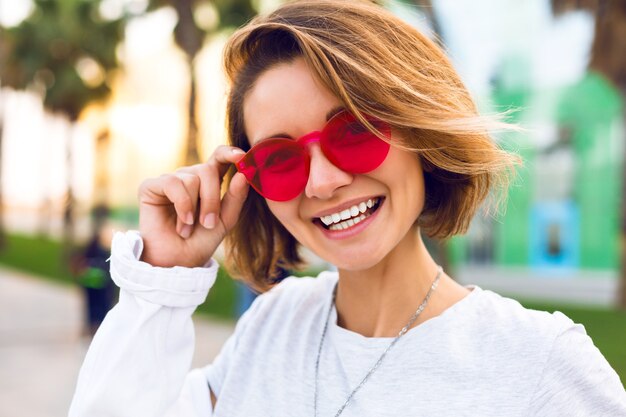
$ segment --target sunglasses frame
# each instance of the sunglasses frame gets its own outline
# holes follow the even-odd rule
[[[322,151],[327,159],[340,169],[353,174],[363,174],[372,171],[382,164],[387,156],[391,145],[369,129],[349,111],[344,109],[329,119],[321,131],[313,131],[296,139],[282,138],[271,138],[265,139],[251,147],[241,159],[235,163],[238,172],[242,173],[255,191],[265,198],[275,201],[289,201],[301,194],[310,174],[310,157],[309,144],[319,142]],[[248,162],[252,155],[262,149],[276,144],[302,151],[302,155],[305,171],[303,175],[306,180],[302,186],[298,186],[299,192],[293,196],[289,194],[284,197],[273,196],[269,197],[262,192],[250,178],[256,175],[258,168],[256,164]],[[363,169],[344,169],[346,163],[338,159],[325,145],[324,138],[328,137],[328,131],[340,118],[344,119],[344,124],[349,125],[356,122],[382,143],[387,144],[379,152],[379,162]],[[364,114],[365,119],[377,129],[386,139],[391,140],[391,127],[388,123],[374,117]]]

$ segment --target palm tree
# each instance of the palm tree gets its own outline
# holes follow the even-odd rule
[[[199,162],[200,158],[198,148],[198,126],[196,120],[196,96],[197,86],[195,74],[193,70],[194,59],[201,48],[205,37],[212,30],[216,31],[225,28],[240,26],[252,17],[255,13],[251,0],[215,0],[212,4],[216,9],[219,20],[216,26],[212,28],[201,28],[193,17],[196,9],[202,2],[198,0],[152,0],[148,6],[149,11],[168,6],[172,7],[176,11],[178,18],[178,22],[174,30],[174,36],[176,43],[185,53],[190,70],[190,89],[188,105],[188,129],[185,147],[183,165],[190,165]]]
[[[116,46],[122,38],[124,17],[112,20],[103,19],[98,11],[101,1],[71,0],[56,1],[46,0],[34,0],[34,12],[16,27],[0,29],[0,50],[3,54],[0,69],[0,78],[3,84],[16,90],[35,89],[41,92],[44,106],[48,111],[64,116],[73,124],[87,105],[93,102],[106,99],[110,93],[108,75],[118,67],[115,51]],[[66,201],[64,209],[64,243],[68,249],[73,239],[73,224],[74,196],[71,184],[71,174],[72,159],[71,148],[68,143],[66,154],[68,171]]]

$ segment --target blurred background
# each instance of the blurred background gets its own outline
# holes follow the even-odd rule
[[[226,88],[220,64],[222,47],[230,33],[257,13],[273,9],[281,0],[0,0],[0,416],[55,416],[67,413],[79,367],[92,334],[117,295],[108,275],[106,262],[112,231],[137,228],[136,189],[143,179],[204,160],[225,140],[224,125]],[[483,113],[508,112],[510,121],[521,125],[525,130],[494,137],[501,145],[525,158],[503,212],[499,216],[477,215],[467,235],[446,242],[428,241],[428,245],[452,277],[517,299],[527,307],[550,311],[560,310],[584,327],[625,383],[626,379],[626,200],[625,184],[626,2],[619,0],[398,0],[379,2],[444,45]],[[198,339],[194,364],[201,365],[213,358],[254,295],[221,271],[214,289],[195,315]],[[331,267],[308,253],[311,275]]]

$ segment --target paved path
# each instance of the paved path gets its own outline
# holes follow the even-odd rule
[[[90,341],[80,336],[83,305],[82,295],[79,288],[58,285],[14,270],[0,268],[0,417],[59,417],[67,415],[79,369]],[[231,324],[196,317],[196,351],[193,362],[195,367],[211,362],[233,329]]]
[[[469,284],[475,284],[484,289],[490,289],[502,295],[518,299],[529,300],[541,300],[555,303],[610,307],[616,307],[618,303],[619,276],[617,271],[601,271],[538,269],[490,266],[491,267],[468,266],[461,268],[456,276],[460,283]]]

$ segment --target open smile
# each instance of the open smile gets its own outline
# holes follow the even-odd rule
[[[328,231],[341,231],[351,229],[375,213],[381,205],[385,197],[372,197],[364,200],[340,211],[319,217],[315,217],[313,221],[319,225],[324,229]]]

